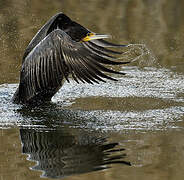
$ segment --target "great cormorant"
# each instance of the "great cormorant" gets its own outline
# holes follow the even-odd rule
[[[13,97],[13,102],[23,104],[42,103],[50,100],[61,87],[65,78],[69,83],[69,75],[71,75],[76,82],[98,83],[100,81],[105,82],[104,79],[117,80],[103,73],[105,72],[119,74],[124,74],[124,73],[115,71],[105,67],[104,64],[111,65],[117,65],[129,63],[130,62],[117,62],[115,57],[111,56],[114,54],[122,54],[119,52],[107,48],[110,47],[123,47],[127,45],[119,45],[107,42],[102,38],[108,38],[108,35],[102,35],[92,32],[71,19],[62,13],[59,13],[54,16],[41,28],[28,45],[23,56],[19,87],[17,89]]]

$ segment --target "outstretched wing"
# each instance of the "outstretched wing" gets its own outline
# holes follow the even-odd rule
[[[103,73],[105,72],[119,74],[125,74],[104,67],[104,64],[113,65],[124,64],[129,62],[123,62],[111,61],[115,58],[107,53],[112,53],[111,50],[107,50],[96,48],[95,50],[94,43],[90,48],[90,43],[86,43],[76,42],[71,39],[64,31],[57,29],[52,32],[39,43],[35,46],[25,59],[22,68],[21,73],[19,90],[24,101],[28,100],[36,96],[42,96],[46,95],[51,98],[57,91],[62,85],[62,80],[65,78],[69,83],[68,75],[71,74],[74,80],[78,83],[80,81],[90,83],[102,81],[105,82],[104,78],[108,79],[115,80],[115,79]]]

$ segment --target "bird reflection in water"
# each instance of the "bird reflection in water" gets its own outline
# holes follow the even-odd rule
[[[34,170],[39,170],[43,171],[42,177],[59,178],[76,174],[85,173],[93,171],[106,169],[110,167],[111,164],[116,164],[116,163],[131,166],[130,162],[122,160],[127,156],[122,152],[126,149],[118,148],[118,143],[109,143],[105,137],[97,132],[86,132],[81,129],[76,131],[76,129],[70,129],[67,132],[66,129],[30,129],[20,128],[20,134],[22,145],[22,152],[29,155],[29,160],[36,161],[37,163],[34,167],[30,168]]]

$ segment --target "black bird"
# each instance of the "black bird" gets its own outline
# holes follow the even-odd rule
[[[13,102],[23,104],[42,103],[50,100],[61,87],[65,78],[69,83],[69,75],[71,75],[76,82],[98,83],[100,81],[105,82],[104,79],[117,80],[103,73],[105,72],[119,74],[125,74],[104,67],[104,64],[111,65],[117,65],[129,63],[130,62],[122,62],[112,61],[118,59],[111,55],[122,54],[119,52],[107,48],[110,47],[124,47],[127,45],[119,45],[107,42],[102,38],[108,38],[108,35],[102,35],[92,32],[71,19],[62,13],[59,13],[54,16],[41,28],[28,45],[23,56],[19,87],[17,89],[13,97]]]

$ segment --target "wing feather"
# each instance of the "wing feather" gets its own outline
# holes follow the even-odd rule
[[[116,58],[112,56],[103,51],[96,48],[95,48],[87,42],[83,44],[85,45],[84,46],[89,50],[94,53],[98,55],[100,55],[108,59],[113,60],[111,59]]]
[[[106,53],[114,54],[118,54],[119,55],[123,53],[123,52],[116,51],[109,49],[106,48],[101,46],[97,43],[93,42],[95,41],[91,42],[93,41],[89,41],[85,43],[89,45],[88,46],[92,47],[93,48],[98,50],[99,51]]]
[[[90,83],[99,83],[99,81],[105,82],[104,78],[106,79],[117,80],[103,73],[106,72],[116,74],[124,74],[124,73],[115,71],[111,69],[107,68],[103,66],[104,64],[113,65],[118,65],[127,63],[129,62],[120,62],[112,61],[116,59],[110,54],[120,54],[120,52],[113,51],[105,48],[94,43],[86,43],[88,44],[73,41],[64,31],[57,29],[52,32],[48,35],[39,43],[34,47],[32,51],[28,54],[23,63],[21,73],[19,89],[22,94],[21,102],[30,102],[37,99],[41,100],[50,99],[58,90],[62,85],[62,79],[65,78],[69,83],[68,75],[71,74],[74,80],[78,83],[80,81]]]

